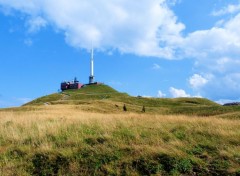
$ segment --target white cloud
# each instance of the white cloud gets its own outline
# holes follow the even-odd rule
[[[212,75],[211,80],[205,85],[198,89],[198,93],[213,100],[228,99],[232,99],[232,100],[240,98],[240,73],[229,73],[225,75]]]
[[[240,14],[226,22],[222,22],[222,27],[214,27],[208,30],[196,31],[189,34],[184,38],[181,34],[185,28],[184,24],[178,22],[177,17],[174,13],[167,5],[174,4],[180,1],[155,0],[129,1],[125,0],[119,1],[112,1],[107,3],[103,0],[94,0],[90,1],[80,0],[53,0],[49,1],[45,0],[40,1],[36,0],[29,1],[27,0],[0,0],[0,5],[8,9],[11,8],[28,15],[28,19],[27,24],[30,32],[35,32],[48,25],[50,25],[63,32],[64,32],[66,40],[69,44],[75,47],[88,49],[93,41],[95,47],[102,50],[116,49],[123,53],[132,53],[137,55],[162,57],[170,59],[187,57],[202,58],[214,56],[221,56],[229,54],[240,54],[240,39],[239,34]]]
[[[240,22],[240,14],[238,14],[228,21],[224,23],[222,27],[214,27],[208,30],[202,30],[191,33],[186,37],[183,43],[183,48],[188,56],[191,56],[197,59],[203,58],[214,59],[221,57],[227,57],[225,56],[232,57],[239,56],[240,52],[240,34],[239,36],[240,30],[239,26]]]
[[[155,70],[159,70],[161,68],[160,65],[159,65],[155,63],[154,65],[153,63],[152,69]]]
[[[41,17],[39,16],[32,18],[27,21],[27,25],[29,28],[28,32],[32,33],[37,32],[42,28],[46,27],[47,23],[47,21]]]
[[[217,11],[213,11],[212,14],[214,16],[220,16],[228,14],[232,14],[240,11],[240,4],[232,5],[234,4],[229,4],[229,5]]]
[[[167,1],[170,6],[175,6],[177,4],[181,3],[182,0],[169,0]]]
[[[171,95],[173,98],[182,97],[190,97],[190,95],[185,92],[185,91],[181,89],[177,89],[173,87],[170,87],[169,91]]]
[[[190,84],[192,88],[196,89],[200,88],[206,84],[207,84],[209,80],[208,80],[202,76],[198,74],[194,74],[191,78],[190,76],[189,83]]]
[[[159,89],[157,97],[162,98],[166,97],[166,94],[165,94],[161,91]]]
[[[66,41],[71,45],[75,47],[88,49],[91,45],[91,42],[99,49],[105,50],[110,48],[117,49],[121,52],[126,53],[132,53],[137,55],[163,57],[169,59],[174,58],[174,49],[178,43],[182,41],[181,33],[185,26],[181,23],[177,22],[177,18],[173,12],[168,7],[166,0],[149,0],[135,1],[121,0],[111,1],[107,2],[103,0],[94,0],[90,1],[82,0],[50,0],[41,0],[43,1],[35,0],[30,1],[28,0],[0,0],[0,5],[6,8],[11,8],[28,15],[31,20],[28,21],[29,27],[29,31],[37,31],[48,24],[65,33]]]
[[[41,0],[43,1],[35,0],[0,0],[0,5],[6,9],[13,9],[19,11],[27,15],[27,23],[30,32],[36,32],[47,25],[52,26],[57,30],[64,32],[66,40],[72,46],[86,49],[90,48],[92,42],[96,48],[107,51],[116,49],[123,53],[131,53],[143,56],[155,56],[169,59],[191,57],[197,59],[215,60],[219,58],[227,57],[232,58],[240,55],[240,30],[239,26],[240,22],[240,14],[235,15],[229,20],[220,20],[222,23],[207,30],[201,30],[193,32],[184,37],[181,34],[185,28],[184,24],[180,23],[174,13],[169,7],[181,2],[178,0],[153,0],[131,1],[126,0],[106,2],[103,0],[94,0],[90,1],[82,0]],[[234,12],[240,8],[240,5],[230,5],[221,11]]]
[[[238,99],[240,96],[240,90],[239,84],[240,80],[238,76],[239,72],[240,62],[240,30],[239,26],[240,22],[240,13],[234,16],[228,20],[224,20],[221,25],[215,26],[208,30],[201,30],[188,34],[184,40],[182,49],[185,53],[185,56],[191,57],[195,59],[194,70],[198,70],[196,71],[204,74],[203,75],[191,77],[189,80],[189,82],[193,89],[197,89],[197,93],[198,93],[214,100],[225,99]]]
[[[225,28],[219,28],[215,27],[211,29],[203,31],[197,31],[188,35],[183,44],[186,55],[198,59],[205,58],[218,57],[222,57],[227,55],[231,56],[233,55],[240,54],[240,38],[239,34],[236,33],[239,29],[233,30]],[[240,15],[239,17],[239,23],[240,21]],[[236,24],[237,22],[233,23]]]

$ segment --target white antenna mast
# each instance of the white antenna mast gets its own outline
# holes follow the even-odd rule
[[[92,45],[91,51],[90,66],[90,73],[89,80],[89,84],[93,84],[94,82],[94,52],[93,47]]]

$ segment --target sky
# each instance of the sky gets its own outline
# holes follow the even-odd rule
[[[186,97],[204,97],[221,104],[240,100],[240,0],[149,0],[114,0],[110,1],[102,0],[0,0],[0,108],[19,106],[36,98],[60,91],[60,82],[67,80],[73,80],[76,76],[80,82],[87,83],[90,72],[90,52],[92,44],[94,48],[95,80],[111,86],[121,92],[125,92],[133,96],[140,96],[165,98]]]

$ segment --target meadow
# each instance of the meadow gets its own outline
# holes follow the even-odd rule
[[[83,105],[65,104],[59,105],[29,106],[12,109],[2,109],[0,112],[0,175],[72,175],[189,175],[240,175],[240,118],[226,118],[230,115],[222,117],[214,115],[204,116],[197,115],[167,114],[142,113],[133,111],[111,111],[114,113],[90,111],[91,107],[90,105],[87,110]]]

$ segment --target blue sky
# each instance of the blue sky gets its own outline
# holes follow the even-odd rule
[[[0,78],[1,82],[0,91],[0,107],[18,106],[38,97],[59,91],[60,81],[70,80],[78,76],[79,82],[88,83],[90,56],[89,51],[93,42],[95,50],[95,80],[105,83],[122,92],[126,92],[134,96],[138,95],[156,97],[205,97],[220,103],[240,100],[240,13],[240,0],[216,0],[212,1],[204,0],[200,1],[190,0],[143,0],[139,1],[115,0],[108,2],[100,0],[0,0]]]

